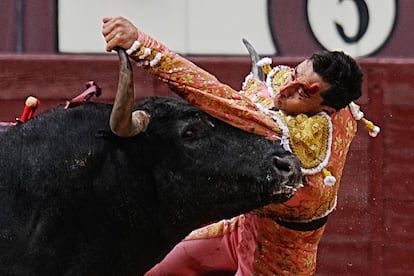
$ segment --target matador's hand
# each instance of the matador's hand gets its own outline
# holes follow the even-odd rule
[[[127,19],[123,17],[117,17],[113,18],[111,17],[103,18],[103,24],[102,33],[104,37],[107,44],[106,51],[110,52],[116,47],[120,47],[126,49],[130,48],[134,42],[138,37],[138,30],[136,26],[131,22]]]

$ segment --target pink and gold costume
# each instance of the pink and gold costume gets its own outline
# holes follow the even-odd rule
[[[282,204],[271,204],[247,214],[221,221],[193,231],[167,255],[165,259],[146,275],[198,275],[213,271],[220,271],[238,275],[310,275],[315,274],[317,248],[325,227],[325,218],[335,207],[339,185],[349,146],[356,132],[356,122],[349,107],[345,108],[329,116],[323,113],[308,117],[302,114],[294,117],[285,115],[282,111],[270,111],[271,104],[261,82],[254,79],[247,79],[243,90],[239,92],[220,82],[215,77],[184,58],[171,51],[165,46],[144,33],[140,33],[139,38],[129,50],[130,57],[140,63],[150,72],[166,83],[179,95],[211,115],[241,129],[261,135],[272,140],[280,139],[283,145],[297,155],[302,163],[302,170],[306,176],[307,183],[289,200]],[[323,219],[321,224],[307,229],[295,228],[295,222],[300,226]],[[284,71],[271,72],[270,85],[277,87],[278,74]]]

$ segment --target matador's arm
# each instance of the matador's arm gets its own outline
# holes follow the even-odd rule
[[[264,136],[269,139],[274,140],[280,138],[281,134],[280,128],[276,122],[247,97],[237,92],[229,86],[218,81],[216,77],[179,55],[170,50],[166,46],[141,31],[137,40],[127,52],[131,58],[143,65],[143,67],[164,82],[168,84],[173,91],[191,103],[213,116],[234,126],[243,130]]]

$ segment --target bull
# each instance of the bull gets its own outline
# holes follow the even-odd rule
[[[301,178],[299,163],[293,155],[284,151],[279,144],[235,128],[211,117],[177,97],[153,97],[140,101],[135,107],[131,104],[132,72],[127,55],[120,50],[121,70],[115,104],[91,103],[68,109],[59,106],[43,113],[24,123],[0,132],[0,275],[30,276],[35,275],[140,275],[152,266],[191,230],[201,225],[221,218],[230,217],[273,202],[281,202],[292,196]],[[139,120],[143,113],[149,120]]]

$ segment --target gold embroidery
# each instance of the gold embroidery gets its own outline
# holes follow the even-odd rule
[[[250,77],[243,85],[243,89],[241,92],[243,95],[249,98],[255,103],[260,105],[268,109],[270,109],[274,107],[274,102],[267,89],[263,82],[257,79]]]
[[[354,129],[354,123],[353,125],[352,121],[348,121],[346,128],[346,133],[347,137],[351,137],[354,132],[355,132]]]
[[[172,58],[168,56],[166,57],[165,57],[161,60],[160,64],[160,68],[167,71],[172,68]]]
[[[140,47],[130,55],[134,60],[139,60],[139,57],[143,55],[144,53],[145,47],[140,46]]]
[[[182,78],[182,83],[186,85],[190,85],[193,84],[193,75],[189,74],[185,75],[183,75]]]
[[[314,264],[314,257],[313,255],[309,255],[305,257],[304,256],[303,261],[304,267],[309,268],[313,266]]]
[[[279,66],[274,68],[275,71],[271,71],[268,76],[267,82],[269,83],[275,94],[277,94],[278,93],[280,88],[286,81],[291,74],[291,70],[289,67],[285,66]]]
[[[336,137],[334,143],[333,142],[334,148],[334,150],[337,150],[343,148],[343,139],[340,137]]]
[[[244,215],[240,215],[227,220],[222,220],[218,222],[210,224],[201,228],[192,231],[185,239],[186,240],[198,239],[215,237],[220,236],[222,236],[228,234],[232,232],[242,224],[244,223],[245,219]]]
[[[296,116],[285,116],[281,118],[286,124],[290,133],[290,146],[295,155],[300,159],[303,168],[308,169],[317,167],[326,158],[328,149],[329,129],[329,123],[326,117],[322,115],[316,115],[309,117],[303,113]]]

